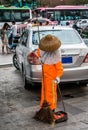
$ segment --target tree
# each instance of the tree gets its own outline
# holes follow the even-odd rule
[[[81,5],[88,4],[88,0],[69,0],[70,4],[77,5]]]
[[[47,6],[54,7],[58,5],[81,5],[88,4],[88,0],[52,0],[54,1],[50,0],[25,0],[27,2],[27,3],[32,4],[33,2],[34,1],[38,3],[38,6]],[[4,5],[7,4],[14,5],[12,4],[18,3],[19,0],[0,0],[0,4]],[[23,2],[24,0],[22,0]]]
[[[81,5],[88,4],[88,0],[52,0],[54,1],[48,0],[36,0],[39,2],[37,3],[41,3],[38,5],[43,6],[47,6],[45,5],[52,7],[54,7],[58,5]]]

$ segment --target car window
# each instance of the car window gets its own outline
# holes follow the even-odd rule
[[[34,31],[33,34],[32,38],[33,44],[38,44],[40,39],[47,35],[47,34],[51,34],[56,36],[57,37],[61,40],[62,44],[78,44],[82,43],[82,41],[78,34],[73,30],[45,30],[41,31],[38,31],[40,32]]]
[[[82,23],[87,23],[87,21],[82,21]]]
[[[21,37],[21,44],[25,46],[27,46],[28,33],[27,29],[26,31],[24,31]]]

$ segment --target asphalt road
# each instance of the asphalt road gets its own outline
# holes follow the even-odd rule
[[[34,120],[33,117],[36,111],[39,110],[40,92],[41,86],[35,86],[29,91],[25,90],[23,86],[23,81],[20,72],[18,71],[12,66],[8,67],[6,66],[1,68],[0,69],[0,130],[43,130],[84,130],[88,130],[88,87],[81,87],[74,85],[70,84],[61,86],[61,90],[63,97],[64,102],[66,111],[68,114],[68,121],[62,123],[54,124],[56,125],[45,124],[41,122]],[[61,100],[61,98],[60,97],[58,102],[57,109],[58,110],[63,110],[63,106]]]

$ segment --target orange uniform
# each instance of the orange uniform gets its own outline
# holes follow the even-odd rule
[[[56,109],[57,105],[57,84],[55,82],[56,77],[61,77],[63,73],[63,69],[62,62],[60,61],[55,64],[50,65],[46,64],[44,64],[42,65],[43,69],[43,73],[42,71],[43,75],[42,84],[41,97],[40,106],[41,108],[43,101],[44,103],[44,99],[49,103],[51,110]],[[37,50],[37,54],[40,58],[41,57],[40,53],[40,49]]]

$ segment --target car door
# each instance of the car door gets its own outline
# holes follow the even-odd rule
[[[17,46],[16,53],[17,51],[17,56],[19,64],[19,66],[22,72],[22,67],[26,65],[25,64],[27,58],[26,58],[28,50],[29,50],[28,47],[28,32],[30,31],[26,30],[22,33],[20,40],[20,44]]]

